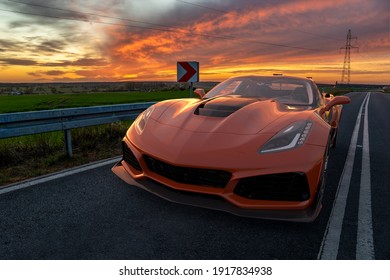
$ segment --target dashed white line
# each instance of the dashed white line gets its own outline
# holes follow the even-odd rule
[[[367,100],[369,95],[367,94],[360,107],[359,111],[353,132],[347,156],[344,167],[338,187],[335,200],[324,236],[318,256],[318,259],[322,259],[333,260],[337,259],[338,252],[342,228],[345,212],[350,185],[355,157],[357,142],[361,119],[362,110]]]
[[[372,218],[371,195],[371,181],[370,162],[369,145],[368,122],[368,105],[370,97],[370,93],[368,93],[368,99],[365,106],[364,120],[363,137],[362,162],[362,167],[360,189],[359,201],[358,220],[357,241],[356,250],[356,259],[365,260],[375,259],[373,237]]]

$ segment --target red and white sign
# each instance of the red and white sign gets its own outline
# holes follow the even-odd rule
[[[180,82],[198,82],[199,80],[199,62],[191,61],[193,62],[177,62],[177,81]]]

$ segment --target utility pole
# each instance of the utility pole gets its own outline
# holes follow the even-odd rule
[[[358,47],[352,46],[351,41],[353,40],[351,39],[357,40],[357,37],[352,37],[351,33],[351,29],[349,29],[348,32],[346,42],[346,46],[339,49],[345,49],[345,52],[344,61],[342,73],[341,84],[350,84],[350,52],[351,48],[355,48],[358,49]]]

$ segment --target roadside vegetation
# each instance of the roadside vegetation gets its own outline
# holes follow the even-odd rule
[[[155,101],[159,101],[167,99],[172,99],[176,98],[189,97],[189,92],[187,91],[176,90],[176,91],[141,92],[119,92],[97,93],[58,94],[38,94],[14,96],[10,95],[0,95],[0,113],[6,113],[27,111],[46,110],[64,108],[79,107],[96,106],[118,104],[142,102]]]
[[[335,95],[333,96],[342,95],[352,92],[360,92],[375,91],[379,92],[390,93],[390,89],[386,89],[384,90],[380,88],[374,88],[354,87],[350,87],[346,86],[340,87],[326,86],[328,87],[320,87],[321,92],[329,93]]]
[[[0,186],[53,172],[87,163],[120,155],[121,151],[121,140],[132,121],[124,121],[110,124],[76,129],[72,129],[73,158],[69,159],[65,153],[64,135],[63,131],[38,134],[4,139],[0,139]],[[5,113],[51,109],[119,104],[154,101],[176,98],[188,97],[190,92],[178,90],[176,91],[144,92],[120,92],[98,93],[68,94],[39,94],[12,96],[6,95],[0,96],[0,113]]]
[[[324,91],[327,93],[333,94],[335,96],[347,94],[347,93],[355,91],[351,88],[328,88],[328,89]]]
[[[119,122],[111,124],[75,129],[72,130],[73,158],[68,158],[65,151],[64,134],[62,131],[38,134],[5,139],[0,139],[0,186],[11,183],[57,171],[91,162],[116,156],[121,155],[121,141],[125,133],[131,122]]]

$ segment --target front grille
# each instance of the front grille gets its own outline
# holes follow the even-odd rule
[[[260,200],[294,201],[304,201],[310,198],[310,192],[307,179],[304,173],[281,173],[279,174],[274,174],[257,176],[241,179],[235,188],[234,193],[238,195],[249,199]]]
[[[144,160],[149,170],[171,180],[179,183],[220,188],[224,188],[229,181],[231,177],[231,173],[226,171],[220,170],[203,169],[197,168],[181,167],[169,164],[159,160],[146,155],[143,156]]]
[[[132,167],[137,170],[141,172],[142,170],[142,169],[138,161],[135,156],[131,150],[124,141],[123,143],[122,141],[123,159],[124,161]]]

